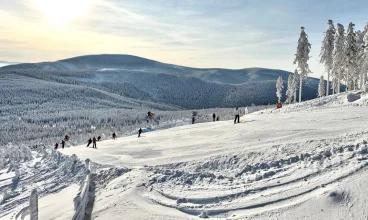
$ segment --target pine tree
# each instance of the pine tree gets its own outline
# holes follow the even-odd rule
[[[281,102],[282,94],[282,89],[284,88],[283,83],[282,76],[279,76],[277,80],[276,87],[277,89],[276,94],[278,98],[278,102],[280,103]]]
[[[359,52],[358,59],[358,70],[360,73],[360,89],[363,90],[365,89],[365,85],[366,77],[368,69],[368,22],[367,22],[363,30],[359,36],[358,39],[358,54]]]
[[[333,52],[334,44],[335,32],[335,28],[332,20],[328,20],[328,23],[329,27],[325,33],[325,36],[323,41],[322,44],[320,55],[320,63],[324,63],[326,71],[327,71],[327,82],[326,95],[330,95],[329,94],[330,87],[329,89],[330,81],[330,72],[332,68],[333,64]]]
[[[311,45],[308,40],[308,37],[304,30],[306,28],[302,27],[301,26],[301,31],[300,36],[298,42],[297,53],[294,55],[296,56],[294,62],[298,66],[300,73],[299,98],[299,102],[301,102],[302,88],[303,81],[311,71],[310,70],[308,64],[309,57],[309,53],[311,48]]]
[[[320,78],[318,89],[318,97],[322,97],[325,96],[324,81],[323,74]]]
[[[359,80],[359,88],[362,89],[363,83],[363,61],[362,63],[363,59],[362,60],[364,53],[364,36],[362,31],[358,30],[357,32],[356,30],[356,42],[358,51],[357,54],[357,62],[356,75],[358,76]]]
[[[345,62],[344,45],[345,40],[344,33],[344,26],[338,23],[334,42],[333,58],[333,62],[332,73],[334,78],[338,78],[336,79],[334,88],[337,88],[337,93],[340,93],[340,83],[341,79],[344,69]]]
[[[293,74],[290,74],[288,78],[288,82],[286,94],[286,101],[284,102],[288,103],[292,103],[293,99],[294,93],[292,85],[293,84],[294,76]]]
[[[356,25],[351,22],[350,22],[348,26],[347,33],[345,40],[345,60],[346,58],[345,65],[345,78],[347,89],[355,89],[356,81],[358,77],[356,76],[357,62],[357,57],[358,51],[356,39],[356,35],[354,31],[354,26]]]

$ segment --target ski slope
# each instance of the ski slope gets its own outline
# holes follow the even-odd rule
[[[133,136],[99,142],[96,149],[88,148],[85,145],[64,149],[63,153],[70,155],[75,154],[82,159],[90,158],[93,163],[122,168],[128,167],[130,171],[119,176],[97,190],[92,216],[95,219],[134,219],[198,219],[198,216],[220,219],[367,219],[368,214],[365,208],[368,193],[367,186],[368,176],[367,172],[368,146],[367,138],[368,130],[368,95],[360,93],[346,93],[287,106],[280,110],[267,110],[243,116],[239,125],[230,121],[206,123],[185,126],[154,132],[146,133],[140,138]]]

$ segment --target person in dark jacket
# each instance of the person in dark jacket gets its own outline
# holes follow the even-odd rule
[[[92,141],[93,143],[93,148],[97,148],[96,141],[97,143],[97,140],[94,136]]]
[[[142,129],[140,128],[138,132],[138,136],[139,138],[142,132]]]
[[[55,146],[55,150],[59,149],[58,148],[58,143],[56,143]]]
[[[92,142],[92,141],[91,137],[88,141],[87,147],[89,147],[89,146]]]
[[[115,140],[117,136],[116,133],[113,133],[112,136],[114,140]]]
[[[214,112],[212,116],[213,116],[213,122],[217,121],[216,120],[216,114]]]
[[[220,117],[218,115],[216,121],[219,121],[220,119]]]
[[[64,149],[65,145],[65,141],[63,140],[61,141],[62,149]]]
[[[98,136],[97,141],[101,141],[101,136]]]

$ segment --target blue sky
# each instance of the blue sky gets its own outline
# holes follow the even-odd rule
[[[366,11],[368,1],[356,1],[338,0],[332,1],[302,0],[295,1],[277,0],[165,0],[130,1],[118,0],[0,0],[0,60],[27,62],[51,61],[79,55],[107,53],[132,54],[168,63],[196,67],[210,67],[233,68],[260,67],[280,69],[291,71],[295,69],[293,61],[301,26],[305,27],[312,46],[310,68],[313,72],[312,76],[319,77],[323,72],[323,66],[319,64],[318,59],[323,33],[327,27],[327,20],[331,19],[346,26],[351,21],[356,24],[356,29],[362,29],[368,20]]]

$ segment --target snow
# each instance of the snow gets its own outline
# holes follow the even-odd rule
[[[79,185],[73,184],[68,187],[62,190],[58,193],[48,195],[39,199],[39,219],[45,219],[66,220],[70,220],[74,213],[74,206],[73,199],[79,191]]]
[[[62,154],[67,155],[65,161],[75,159],[74,154],[82,161],[89,158],[92,164],[92,183],[96,185],[91,219],[137,219],[159,219],[163,220],[208,218],[215,219],[367,219],[365,208],[368,197],[366,187],[368,179],[367,169],[368,161],[368,107],[368,95],[361,92],[351,92],[316,99],[302,103],[287,105],[280,109],[264,110],[242,116],[240,125],[229,121],[212,122],[188,125],[144,133],[139,139],[136,135],[98,142],[97,149],[88,148],[84,145],[61,149]],[[44,191],[38,186],[41,195],[39,211],[41,215],[53,214],[61,219],[67,219],[67,213],[71,213],[72,201],[79,190],[75,188],[76,179],[63,185],[62,189],[54,190],[56,194]],[[6,173],[6,169],[0,173],[0,186],[14,177],[14,172]],[[15,191],[21,195],[10,196],[6,201],[14,200],[29,193],[28,189],[26,193]],[[5,210],[12,216],[19,212],[17,208]],[[65,215],[56,215],[65,202]],[[21,180],[24,179],[24,166],[20,163]],[[59,154],[53,153],[50,160],[56,162]],[[36,163],[37,156],[33,154],[33,159],[26,163]],[[71,162],[65,162],[63,169],[69,169]],[[65,181],[70,174],[60,178]],[[54,219],[51,217],[39,218],[42,219]],[[44,163],[41,159],[41,170]]]
[[[140,138],[133,136],[99,142],[97,150],[80,146],[66,149],[62,152],[69,155],[74,154],[83,159],[88,158],[95,163],[121,167],[127,167],[131,170],[112,180],[97,192],[92,215],[94,219],[119,219],[122,215],[129,219],[195,219],[206,216],[210,218],[233,219],[366,219],[367,215],[364,209],[368,192],[365,188],[367,181],[368,128],[367,105],[368,95],[358,92],[353,92],[326,97],[288,106],[279,110],[266,110],[247,115],[241,118],[241,123],[234,125],[232,121],[226,121],[189,125],[146,133]]]
[[[48,216],[43,212],[48,210],[52,212],[60,209],[59,206],[63,206],[65,211],[68,208],[69,200],[73,201],[73,197],[65,196],[62,190],[66,188],[70,189],[71,185],[78,183],[83,179],[85,168],[84,163],[74,156],[67,156],[53,150],[39,151],[34,151],[29,155],[24,156],[22,153],[26,152],[27,147],[15,147],[7,149],[8,154],[4,156],[14,155],[10,158],[11,162],[8,169],[4,169],[0,170],[0,219],[20,219],[29,204],[29,197],[34,189],[38,189],[39,199],[39,208],[40,216]],[[49,202],[47,197],[53,194],[59,198],[65,198],[68,200],[57,200],[53,203]],[[17,172],[19,172],[19,178],[15,178]],[[42,207],[47,207],[48,209],[43,210]],[[21,157],[21,161],[16,159]],[[71,210],[73,211],[74,207]]]

